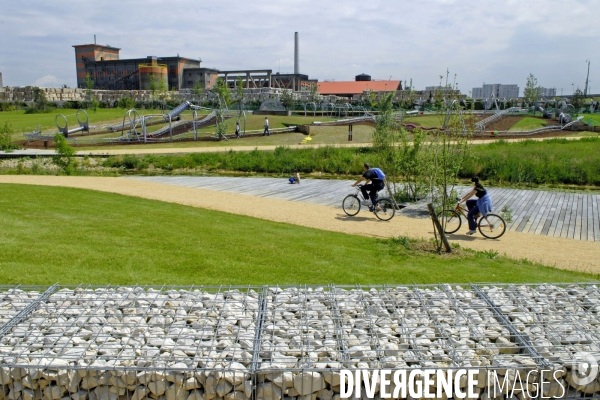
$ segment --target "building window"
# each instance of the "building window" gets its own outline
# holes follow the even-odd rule
[[[192,81],[188,81],[187,83],[188,85],[192,85],[194,83]]]

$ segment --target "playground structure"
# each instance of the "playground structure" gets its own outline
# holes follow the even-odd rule
[[[55,118],[57,133],[61,134],[73,144],[85,145],[155,143],[175,141],[206,140],[226,140],[234,136],[220,127],[230,119],[235,119],[240,125],[240,137],[247,136],[246,127],[246,110],[229,110],[224,101],[218,98],[218,104],[211,108],[193,105],[190,101],[185,101],[168,112],[142,115],[140,110],[133,109],[127,110],[119,124],[106,124],[98,127],[90,126],[88,113],[84,110],[79,110],[74,114],[58,114]],[[595,124],[592,119],[575,118],[576,110],[566,99],[552,100],[541,99],[532,108],[523,108],[519,105],[511,107],[506,107],[516,103],[516,99],[498,99],[492,96],[484,102],[484,110],[476,111],[469,109],[464,99],[443,99],[444,110],[455,109],[460,115],[463,131],[472,130],[465,127],[464,114],[479,115],[484,118],[479,120],[474,127],[474,136],[483,136],[489,134],[496,136],[529,136],[586,126]],[[295,124],[284,124],[287,128],[270,130],[287,132],[298,131],[308,134],[312,126],[348,126],[351,132],[351,125],[375,125],[377,111],[373,112],[361,105],[353,105],[349,103],[307,102],[304,106],[304,116],[338,118],[334,121],[314,122],[298,128]],[[525,116],[532,111],[541,113],[542,117],[556,121],[540,128],[520,131],[508,130],[507,121],[498,126],[497,122],[508,116]],[[448,116],[439,111],[433,112],[441,115],[439,126],[423,126],[415,120],[405,122],[404,118],[415,115],[432,115],[429,111],[415,110],[411,111],[394,111],[392,115],[394,120],[408,130],[418,129],[427,130],[448,130]],[[44,141],[44,146],[53,139],[55,134],[42,133],[39,127],[35,131],[24,135],[28,144],[33,141]],[[599,105],[594,100],[589,106],[590,111],[595,111]],[[215,125],[215,131],[212,135],[204,128]],[[281,107],[280,100],[270,99],[277,102]],[[253,131],[250,136],[259,134]]]
[[[91,133],[90,130],[97,127],[90,126],[87,112],[79,109],[76,114],[68,115],[58,114],[55,119],[58,132],[66,138],[73,144],[107,144],[130,143],[148,143],[184,140],[228,139],[228,135],[220,133],[219,126],[229,119],[237,118],[240,128],[241,137],[246,134],[246,112],[242,110],[238,111],[230,111],[224,103],[220,100],[218,108],[208,108],[194,105],[186,101],[166,113],[142,115],[137,109],[131,109],[125,112],[122,123],[115,125],[103,125],[95,132]],[[39,128],[32,133],[28,133],[24,135],[28,143],[40,140],[45,142],[54,140],[54,135],[43,134]],[[197,131],[213,124],[216,128],[217,135],[200,138]],[[74,116],[79,126],[69,130],[69,122]],[[119,131],[121,136],[105,136]]]

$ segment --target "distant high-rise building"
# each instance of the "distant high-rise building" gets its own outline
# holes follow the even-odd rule
[[[515,98],[519,97],[519,89],[518,85],[514,84],[502,85],[504,84],[485,84],[485,82],[481,88],[473,88],[472,94],[472,98],[477,99],[485,98],[484,99],[490,98],[493,96],[497,98]]]
[[[498,85],[500,86],[497,97],[500,98],[518,98],[519,96],[519,89],[518,85],[514,84],[511,84],[507,85]]]
[[[3,90],[2,75],[1,71],[0,73],[0,92],[4,91]]]
[[[541,96],[546,97],[555,97],[556,95],[556,88],[547,88],[541,87]]]

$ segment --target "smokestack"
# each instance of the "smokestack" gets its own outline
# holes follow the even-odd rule
[[[96,44],[96,35],[94,35],[94,44]]]
[[[295,32],[295,40],[294,59],[294,74],[299,74],[299,41],[298,32]]]

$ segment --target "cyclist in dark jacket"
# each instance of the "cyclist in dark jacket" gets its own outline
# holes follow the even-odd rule
[[[363,205],[371,205],[377,201],[377,192],[378,192],[385,188],[384,179],[385,181],[385,174],[378,168],[371,168],[369,164],[365,162],[364,167],[364,172],[362,176],[353,184],[350,186],[354,187],[358,184],[364,180],[372,183],[367,183],[360,188],[364,197],[367,200],[363,202]]]
[[[474,188],[469,193],[459,200],[459,203],[466,201],[466,204],[469,211],[467,217],[468,218],[469,230],[466,234],[471,235],[476,233],[476,225],[475,216],[480,213],[485,216],[492,211],[492,199],[481,183],[478,176],[474,176],[471,180],[474,184]],[[469,200],[472,196],[476,196],[479,200]]]

